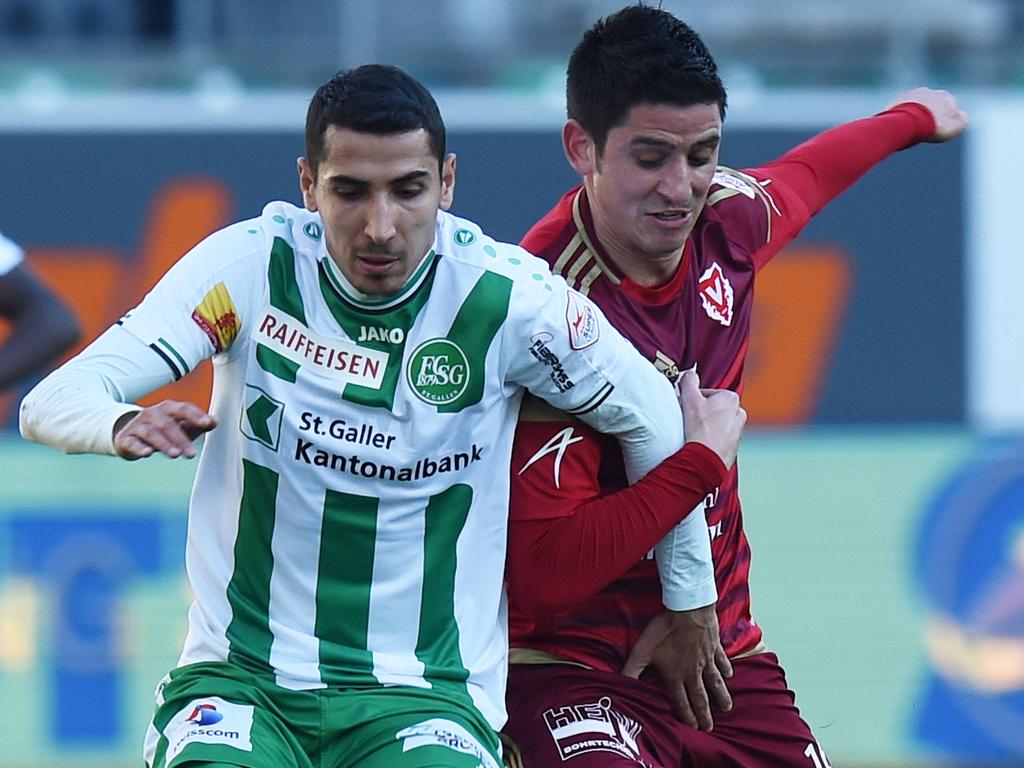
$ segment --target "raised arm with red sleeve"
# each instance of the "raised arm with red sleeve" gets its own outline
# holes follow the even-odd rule
[[[761,181],[781,215],[773,217],[770,240],[753,254],[755,265],[758,270],[799,233],[812,217],[875,165],[893,153],[930,138],[936,129],[935,119],[930,111],[921,104],[909,102],[897,105],[874,116],[857,120],[826,130],[794,148],[769,164],[743,171]]]
[[[602,497],[598,479],[602,438],[580,422],[520,421],[513,450],[509,537],[506,576],[509,592],[519,609],[535,617],[559,612],[591,596],[622,575],[639,560],[722,481],[727,471],[719,456],[703,445],[692,441],[630,487]]]

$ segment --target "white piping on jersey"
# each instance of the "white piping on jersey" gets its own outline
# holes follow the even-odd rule
[[[326,267],[326,273],[332,285],[346,302],[360,309],[385,310],[403,302],[417,290],[424,281],[436,252],[434,248],[426,253],[408,280],[397,293],[383,297],[364,294],[354,287],[346,278],[337,264],[324,247],[324,256],[322,260]]]

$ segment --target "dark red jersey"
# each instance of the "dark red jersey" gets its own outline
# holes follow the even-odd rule
[[[703,387],[727,388],[742,393],[756,273],[828,202],[885,156],[927,138],[935,129],[932,115],[921,105],[903,104],[879,115],[828,130],[767,165],[739,172],[721,167],[716,174],[706,204],[688,240],[676,275],[659,288],[646,288],[620,273],[597,239],[584,188],[573,189],[523,238],[523,246],[544,258],[574,287],[589,297],[637,348],[672,380],[695,364]],[[530,406],[524,408],[513,452],[509,568],[511,646],[534,649],[610,671],[619,671],[640,631],[663,609],[656,565],[649,557],[604,575],[601,591],[581,593],[555,611],[539,611],[529,592],[544,589],[543,578],[573,580],[585,568],[600,568],[599,553],[616,549],[613,535],[595,541],[597,553],[555,564],[538,563],[535,547],[538,528],[565,518],[587,514],[593,499],[627,491],[618,444],[559,414]],[[736,465],[706,497],[705,508],[712,544],[718,599],[717,609],[723,644],[730,657],[752,650],[761,642],[761,632],[751,616],[748,581],[751,551],[743,530]],[[680,520],[693,505],[693,494],[680,494],[674,520]],[[642,542],[649,548],[659,539]]]

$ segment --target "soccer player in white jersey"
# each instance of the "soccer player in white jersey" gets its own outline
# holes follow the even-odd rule
[[[80,331],[74,315],[48,287],[42,283],[24,260],[24,252],[17,244],[0,234],[0,319],[9,326],[9,332],[0,348],[0,390],[10,387],[31,374],[39,371],[78,340]]]
[[[507,645],[503,577],[512,432],[524,389],[621,440],[631,475],[639,477],[682,446],[682,420],[670,384],[609,326],[598,310],[528,252],[488,238],[475,224],[446,213],[454,192],[455,157],[445,153],[444,125],[430,92],[400,69],[373,64],[336,75],[315,93],[306,119],[306,155],[297,165],[305,209],[274,201],[259,216],[216,232],[185,255],[121,321],[30,393],[20,411],[23,435],[70,452],[101,452],[136,459],[151,455],[194,456],[193,438],[207,432],[189,509],[187,570],[195,597],[180,663],[157,687],[157,708],[143,745],[147,765],[329,766],[495,768],[502,757],[496,730],[503,724]],[[662,551],[670,603],[711,574],[705,523],[700,519]],[[216,368],[210,413],[190,404],[167,401],[142,409],[132,401],[209,358]],[[697,403],[699,428],[689,435],[733,452],[744,415],[734,395],[718,394]]]

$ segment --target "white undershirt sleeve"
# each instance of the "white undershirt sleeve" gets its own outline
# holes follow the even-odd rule
[[[141,410],[135,400],[174,380],[174,374],[160,356],[135,336],[115,324],[78,355],[50,374],[31,390],[20,405],[19,428],[24,438],[72,453],[92,453],[114,455],[113,426],[124,413]]]

